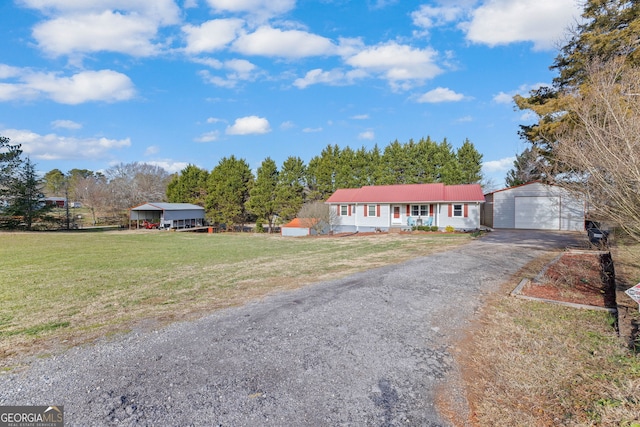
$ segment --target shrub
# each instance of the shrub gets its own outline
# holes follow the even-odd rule
[[[449,233],[454,232],[455,230],[455,228],[453,226],[449,225],[445,227],[445,231]]]
[[[432,232],[435,232],[439,230],[439,227],[437,226],[431,226],[430,229]]]

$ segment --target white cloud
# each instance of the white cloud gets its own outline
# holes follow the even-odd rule
[[[366,120],[370,118],[368,114],[361,114],[352,116],[351,115],[351,119],[356,120]]]
[[[146,148],[144,155],[147,156],[153,155],[157,154],[160,150],[160,149],[158,146],[152,145]]]
[[[472,20],[463,26],[467,33],[467,39],[473,42],[493,46],[519,42],[533,42],[535,50],[545,50],[554,48],[556,43],[560,41],[568,26],[578,19],[581,13],[580,3],[573,0],[489,0],[472,12]]]
[[[464,95],[455,92],[450,89],[446,88],[439,87],[424,94],[417,99],[417,102],[422,103],[432,103],[451,102],[455,102],[460,101],[464,99]]]
[[[373,131],[369,130],[364,132],[363,132],[358,135],[358,139],[367,140],[374,140],[375,138],[375,134]]]
[[[225,11],[230,12],[242,12],[265,17],[265,18],[282,14],[291,10],[295,7],[296,0],[207,0],[207,3],[216,11],[221,12]]]
[[[282,130],[286,130],[291,129],[295,127],[295,124],[291,121],[284,121],[280,126],[280,127]]]
[[[42,98],[48,98],[58,103],[75,105],[91,101],[118,102],[130,99],[135,96],[135,88],[128,76],[111,70],[89,71],[84,71],[68,77],[63,77],[56,73],[35,72],[26,68],[20,70],[18,81],[14,81],[7,83],[0,82],[0,101],[23,100]]]
[[[170,173],[178,173],[190,165],[186,162],[178,162],[171,160],[157,160],[155,161],[146,161],[145,163],[163,168],[165,170]]]
[[[194,53],[209,52],[219,50],[223,48],[234,40],[235,40],[244,24],[244,21],[239,19],[219,19],[206,22],[199,26],[189,25],[182,26],[182,31],[186,33],[187,43],[185,50],[189,53]]]
[[[269,133],[271,130],[268,120],[257,116],[248,116],[236,119],[233,125],[227,127],[226,132],[229,135],[238,135],[261,134]]]
[[[223,119],[212,117],[208,117],[206,121],[208,123],[215,123],[222,122],[225,120]]]
[[[163,46],[152,43],[161,25],[172,25],[180,22],[180,10],[173,0],[85,0],[81,1],[65,0],[20,0],[24,6],[41,11],[47,19],[35,25],[32,33],[39,47],[52,56],[79,54],[102,51],[118,52],[138,56],[147,56],[157,54]]]
[[[508,94],[504,92],[499,92],[498,94],[493,97],[493,101],[499,104],[511,104],[513,101],[513,95]]]
[[[205,143],[207,142],[211,142],[215,141],[219,139],[219,132],[217,131],[212,131],[205,133],[198,137],[194,139],[197,142]]]
[[[199,71],[199,75],[207,82],[214,85],[227,88],[234,88],[240,81],[253,81],[261,73],[253,63],[243,59],[234,59],[223,62],[215,60],[205,60],[195,59],[194,61],[198,63],[203,63],[216,69],[228,71],[224,76],[214,75],[208,70]]]
[[[325,71],[321,69],[314,69],[306,73],[305,77],[296,79],[292,84],[301,90],[313,84],[325,84],[335,86],[340,86],[352,84],[355,80],[366,77],[367,73],[363,70],[353,70],[346,72],[339,69],[334,69],[329,71]]]
[[[513,157],[509,157],[497,160],[484,162],[482,166],[483,171],[487,173],[494,173],[505,172],[509,170],[513,167],[513,163],[516,159],[514,155]]]
[[[158,53],[159,48],[150,41],[155,37],[158,27],[156,22],[133,15],[124,15],[110,11],[105,11],[98,14],[70,15],[53,19],[37,25],[33,28],[33,35],[41,49],[55,56],[90,52],[107,51],[123,53],[135,56],[149,56]]]
[[[82,124],[69,120],[56,120],[51,122],[52,127],[55,128],[59,128],[73,130],[82,128]]]
[[[459,118],[455,120],[458,123],[466,123],[471,122],[474,120],[473,117],[468,115],[469,116],[464,116]]]
[[[0,79],[5,79],[19,76],[21,73],[21,68],[9,66],[5,64],[0,64]]]
[[[10,138],[13,143],[21,144],[24,152],[32,158],[43,160],[96,160],[108,158],[111,151],[128,147],[132,144],[129,138],[117,140],[102,137],[88,138],[70,138],[53,134],[41,135],[27,130],[11,129],[4,129],[0,133]]]
[[[427,31],[433,27],[442,26],[459,19],[463,16],[464,12],[462,8],[457,6],[435,7],[427,5],[422,5],[418,10],[411,13],[412,20],[415,25]]]
[[[27,88],[40,92],[58,103],[73,105],[91,101],[98,101],[113,102],[131,99],[135,94],[135,90],[131,81],[126,75],[110,70],[102,70],[98,71],[85,71],[75,74],[70,77],[60,77],[52,73],[38,73],[24,76]]]
[[[234,42],[233,49],[246,55],[271,56],[289,58],[298,58],[314,56],[330,55],[336,52],[336,47],[329,39],[303,31],[297,30],[283,30],[267,26],[262,26],[253,33],[242,35]]]
[[[387,79],[394,89],[408,89],[417,83],[433,78],[443,71],[434,63],[438,53],[430,48],[421,49],[399,44],[395,42],[390,42],[385,44],[367,48],[350,57],[345,61],[351,66],[375,73],[379,73],[383,78]]]
[[[37,9],[48,15],[95,12],[100,12],[106,10],[121,10],[152,18],[158,22],[165,24],[172,24],[179,21],[180,11],[174,0],[156,0],[152,1],[144,0],[84,0],[80,1],[74,0],[20,0],[20,3],[29,8]]]
[[[520,116],[519,120],[524,122],[535,121],[538,119],[537,114],[532,111],[526,111]]]
[[[315,133],[322,132],[323,130],[322,126],[317,128],[304,128],[302,131],[305,133]]]

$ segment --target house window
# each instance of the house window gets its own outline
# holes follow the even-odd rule
[[[412,216],[428,216],[429,214],[429,206],[427,205],[412,205]]]
[[[461,204],[454,204],[453,207],[453,217],[463,217],[463,205]]]
[[[376,205],[368,205],[368,216],[373,217],[377,216],[376,209]]]
[[[340,215],[345,216],[349,215],[348,214],[348,206],[346,205],[341,205],[340,208],[341,210]]]

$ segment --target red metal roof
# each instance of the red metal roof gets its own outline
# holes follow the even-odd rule
[[[293,220],[286,224],[281,227],[294,228],[308,228],[303,226],[299,218],[294,218]]]
[[[356,189],[338,189],[327,201],[327,203],[395,203],[428,202],[484,202],[484,196],[480,184],[452,185],[448,186],[441,183],[433,183],[431,184],[412,184],[377,186],[367,186]]]

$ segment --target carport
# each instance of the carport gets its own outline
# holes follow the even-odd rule
[[[157,224],[157,228],[164,229],[178,229],[204,226],[205,210],[202,206],[186,203],[169,203],[157,202],[155,203],[147,203],[130,209],[130,228],[145,228],[146,223]]]
[[[585,227],[585,202],[577,198],[562,187],[538,182],[533,182],[496,191],[485,195],[486,202],[483,207],[482,224],[489,227],[499,229],[520,229],[574,231],[583,231]]]

